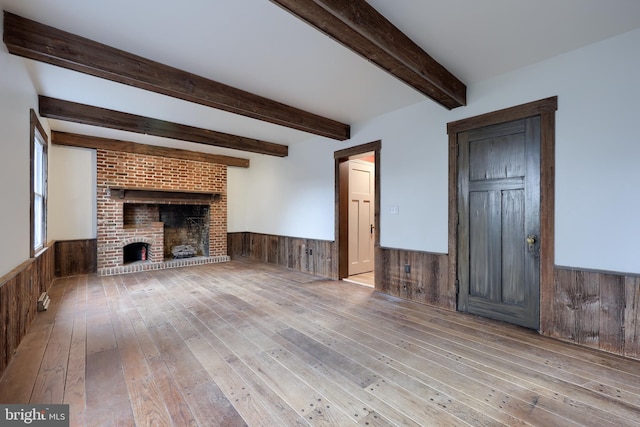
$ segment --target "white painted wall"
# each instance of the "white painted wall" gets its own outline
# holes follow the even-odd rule
[[[96,150],[52,145],[49,151],[49,179],[48,234],[50,240],[95,239],[97,235],[96,194]]]
[[[637,218],[640,207],[640,137],[634,126],[640,116],[640,85],[636,82],[640,71],[640,55],[636,54],[640,41],[640,29],[560,56],[475,86],[472,96],[491,106],[558,94],[559,100],[556,129],[556,247],[555,258],[558,265],[636,273],[640,273],[640,223]]]
[[[0,221],[0,276],[4,275],[28,259],[30,254],[30,154],[30,117],[29,110],[32,108],[37,111],[37,94],[21,59],[8,54],[4,45],[0,49]],[[48,133],[48,124],[43,119],[42,124]],[[0,32],[3,26],[0,22]]]
[[[228,213],[227,224],[227,232],[243,232],[248,230],[247,216],[248,208],[246,204],[247,200],[244,194],[248,185],[247,179],[249,178],[248,169],[232,167],[227,167],[227,209]]]
[[[640,56],[636,53],[640,42],[640,30],[636,30],[469,87],[467,107],[446,111],[429,100],[351,127],[353,138],[345,144],[317,138],[290,147],[290,156],[284,160],[265,157],[253,161],[250,169],[242,172],[242,193],[238,195],[237,175],[230,175],[230,197],[246,199],[230,206],[229,216],[246,215],[248,231],[330,240],[334,239],[334,181],[333,152],[339,149],[381,139],[381,242],[382,246],[447,253],[447,186],[448,172],[446,123],[452,121],[556,95],[559,99],[556,133],[556,239],[555,261],[557,265],[635,273],[640,273],[640,145],[636,124],[640,115],[640,84],[636,81],[640,73]],[[399,215],[388,213],[391,206],[399,206]],[[235,211],[245,206],[245,212]]]
[[[338,145],[319,138],[320,142],[293,145],[289,147],[289,156],[285,159],[263,156],[252,159],[250,168],[246,171],[246,187],[241,196],[245,198],[247,229],[243,231],[328,240],[334,240],[334,209],[333,150],[326,147],[337,149]],[[235,177],[230,175],[229,180],[232,186]],[[236,212],[230,210],[229,216],[235,216]]]
[[[559,97],[556,139],[556,264],[575,267],[640,273],[640,166],[640,137],[634,126],[640,116],[640,84],[640,55],[636,54],[640,41],[640,29],[468,87],[468,107],[448,111],[427,101],[352,126],[352,140],[342,143],[318,137],[290,146],[290,155],[283,159],[264,156],[253,158],[249,169],[229,168],[228,181],[229,231],[244,231],[329,240],[334,240],[334,151],[382,139],[381,170],[381,242],[382,246],[442,253],[447,253],[448,217],[448,171],[446,123],[555,95]],[[0,245],[0,272],[23,261],[28,250],[28,193],[15,190],[8,182],[22,182],[28,189],[28,146],[21,140],[29,129],[16,124],[29,118],[20,112],[36,100],[18,60],[3,53],[0,57],[3,72],[0,81],[2,85],[2,147],[9,154],[0,158],[0,189],[16,202],[1,211],[10,221],[2,221],[2,240],[19,240],[18,255],[5,244]],[[94,229],[95,214],[85,215],[96,192],[83,186],[70,202],[82,210],[78,215],[61,215],[63,202],[51,200],[55,221],[50,232],[60,239],[91,237],[85,231]],[[85,155],[55,149],[56,162],[63,164],[64,173],[56,166],[54,191],[71,183],[90,180]],[[391,206],[399,206],[399,215],[388,213]]]

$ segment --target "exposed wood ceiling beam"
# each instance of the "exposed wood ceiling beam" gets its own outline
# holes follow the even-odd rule
[[[269,155],[283,157],[288,156],[288,146],[224,133],[146,117],[48,97],[39,96],[39,112],[41,116],[48,118],[114,129],[157,136],[215,146]]]
[[[305,111],[208,79],[51,27],[4,11],[4,41],[10,53],[128,85],[237,114],[338,140],[350,139],[350,129],[349,125]]]
[[[466,85],[435,60],[364,0],[270,0],[286,10],[377,65],[448,109],[466,105]]]
[[[198,152],[187,150],[156,146],[112,139],[54,131],[52,133],[52,143],[57,145],[109,150],[113,151],[147,155],[178,159],[204,162],[220,164],[237,167],[248,168],[250,163],[249,159],[218,155]]]

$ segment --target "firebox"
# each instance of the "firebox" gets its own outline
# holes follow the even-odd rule
[[[183,246],[193,247],[194,252],[191,256],[209,256],[210,205],[162,204],[126,203],[123,207],[123,225],[124,229],[143,228],[152,223],[163,223],[164,242],[162,249],[162,258],[167,259],[175,258],[176,247]]]
[[[149,245],[145,243],[140,242],[136,242],[124,246],[123,251],[123,264],[128,264],[133,262],[144,261],[149,260]]]
[[[181,246],[187,246],[192,247],[195,251],[194,256],[209,256],[209,247],[210,209],[208,205],[159,205],[159,221],[164,223],[164,259],[170,259],[176,257],[175,252],[175,248]]]

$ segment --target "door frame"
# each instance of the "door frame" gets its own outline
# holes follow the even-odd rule
[[[371,152],[374,152],[374,192],[375,196],[374,205],[374,270],[378,270],[379,260],[378,254],[380,245],[380,164],[381,140],[380,140],[352,147],[334,152],[335,168],[335,234],[337,253],[337,266],[338,281],[348,276],[348,174],[343,173],[341,166],[356,156]],[[378,277],[375,273],[373,277]]]
[[[553,322],[549,315],[553,312],[554,280],[553,272],[554,262],[554,211],[555,189],[555,113],[558,107],[556,96],[512,107],[446,124],[449,141],[449,199],[448,252],[449,264],[448,272],[449,286],[455,288],[456,297],[458,297],[457,275],[458,239],[457,231],[458,227],[458,133],[488,126],[536,116],[540,116],[540,268],[540,332],[547,333],[552,326]]]

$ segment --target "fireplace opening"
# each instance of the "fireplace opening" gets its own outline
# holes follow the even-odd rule
[[[164,246],[163,250],[165,259],[171,259],[198,256],[209,256],[209,239],[210,217],[210,209],[209,205],[161,205],[159,208],[159,219],[164,225]]]
[[[123,264],[127,264],[140,261],[145,261],[149,259],[149,244],[138,242],[127,245],[123,248]]]

